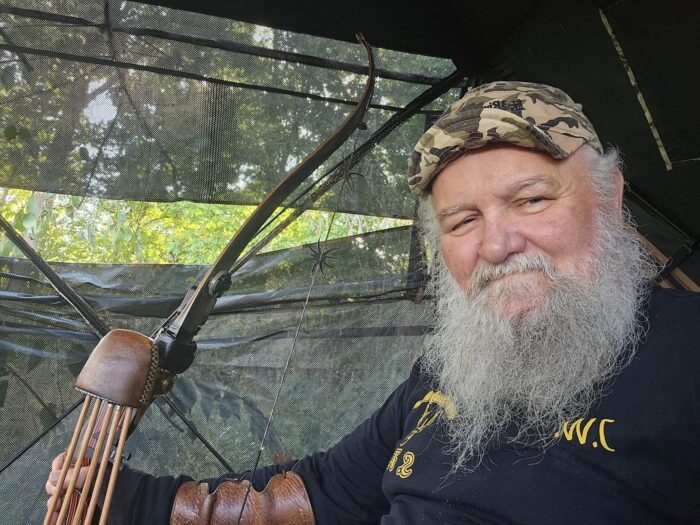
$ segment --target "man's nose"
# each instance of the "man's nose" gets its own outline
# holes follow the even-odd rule
[[[481,242],[479,253],[480,258],[488,262],[495,264],[501,263],[511,255],[515,253],[519,253],[525,250],[526,244],[526,239],[519,230],[516,223],[503,217],[499,218],[485,218],[483,224],[483,229]]]

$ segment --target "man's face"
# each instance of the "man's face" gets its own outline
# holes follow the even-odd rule
[[[462,288],[470,294],[479,293],[481,287],[508,289],[507,298],[499,297],[502,313],[509,316],[537,308],[547,296],[546,276],[542,271],[515,271],[492,281],[480,282],[473,277],[483,268],[503,263],[516,254],[539,255],[550,260],[559,275],[592,281],[594,274],[596,198],[584,155],[580,151],[564,161],[558,161],[540,152],[509,146],[496,146],[481,149],[453,161],[437,177],[432,188],[432,198],[440,226],[440,245],[446,266]],[[621,207],[622,178],[620,174],[617,183],[616,209]]]
[[[439,237],[441,256],[434,259],[430,293],[435,297],[435,327],[427,339],[421,366],[435,380],[439,390],[454,403],[456,415],[446,423],[455,470],[475,468],[494,440],[544,448],[553,443],[564,422],[584,416],[598,397],[600,385],[629,362],[644,327],[637,313],[648,284],[649,267],[636,234],[626,227],[621,215],[622,176],[616,168],[616,154],[601,157],[587,147],[563,162],[530,150],[501,146],[481,149],[449,164],[433,183],[432,202],[420,201],[427,242],[433,246]],[[608,187],[603,196],[596,195],[587,165],[595,165],[601,186]],[[438,211],[440,228],[436,228],[432,211]]]

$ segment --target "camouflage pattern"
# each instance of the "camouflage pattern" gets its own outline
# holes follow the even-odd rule
[[[582,106],[576,103],[564,92],[556,88],[542,84],[512,81],[499,81],[480,86],[472,90],[446,110],[436,122],[419,140],[409,162],[408,181],[412,191],[418,195],[422,195],[439,172],[447,163],[462,155],[465,150],[478,148],[491,143],[506,143],[542,151],[557,159],[565,159],[586,143],[601,153],[602,146],[593,127],[582,111]]]

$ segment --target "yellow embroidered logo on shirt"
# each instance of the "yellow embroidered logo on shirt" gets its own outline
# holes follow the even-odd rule
[[[568,441],[573,441],[574,437],[577,439],[580,445],[586,445],[588,440],[589,433],[598,418],[590,418],[584,425],[584,419],[580,418],[572,422],[567,421],[563,425],[562,431],[554,433],[556,438],[562,436]],[[606,425],[616,421],[613,419],[600,419],[597,426],[598,438],[590,444],[596,449],[599,445],[605,450],[612,453],[616,450],[610,446],[607,440],[605,429]]]
[[[403,457],[403,463],[396,470],[396,474],[403,479],[407,478],[414,472],[410,467],[414,464],[415,456],[413,452],[406,452]]]
[[[430,391],[419,401],[414,404],[413,410],[423,407],[422,412],[413,430],[400,441],[391,458],[387,466],[387,470],[393,473],[395,468],[395,474],[403,479],[409,477],[413,471],[412,466],[415,459],[414,453],[409,451],[404,453],[401,458],[404,447],[413,437],[432,425],[433,425],[443,413],[448,420],[453,418],[456,413],[454,406],[448,398],[439,392],[435,391]],[[403,459],[401,464],[397,469],[396,466],[399,458]]]
[[[390,472],[393,472],[396,463],[402,451],[402,448],[397,448],[394,452],[387,466],[387,470]]]
[[[429,408],[431,404],[436,404],[444,409],[448,420],[453,419],[456,414],[456,411],[452,402],[443,394],[437,391],[430,391],[419,401],[414,404],[413,409],[419,408],[418,407],[426,402]]]

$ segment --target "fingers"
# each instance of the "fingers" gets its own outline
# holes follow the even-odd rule
[[[57,489],[56,486],[59,480],[60,471],[52,471],[49,475],[46,485],[46,490],[49,495],[55,494]],[[88,467],[81,467],[79,473],[74,490],[81,490],[84,485],[88,470]],[[61,495],[66,491],[70,483],[70,481],[73,475],[74,469],[70,468],[65,478],[61,491]]]
[[[55,493],[55,486],[58,480],[60,475],[60,471],[64,463],[65,459],[65,453],[61,453],[52,460],[51,467],[51,471],[46,482],[45,487],[47,494],[52,495]]]
[[[56,486],[59,480],[60,476],[60,470],[52,470],[49,474],[45,487],[47,494],[52,495],[56,494]],[[73,469],[70,469],[67,474],[64,481],[63,486],[63,490],[65,491],[72,475]]]
[[[49,523],[51,524],[49,525],[55,525],[57,522],[59,515],[59,510],[61,506],[62,500],[62,498],[58,497],[58,500],[55,507],[56,510],[54,512]],[[51,496],[47,501],[47,510],[51,508],[52,500],[57,497],[55,496]]]
[[[61,462],[58,470],[52,470],[49,475],[45,485],[45,489],[49,497],[47,501],[47,509],[50,509],[53,499],[57,499],[54,513],[49,525],[55,525],[57,521],[63,498],[62,497],[65,493],[69,485],[74,469],[69,469],[64,481],[62,489],[58,495],[56,486],[60,477],[60,470]],[[88,467],[81,467],[78,474],[78,478],[76,483],[75,490],[81,490],[84,485],[88,470]],[[58,458],[56,458],[52,464],[53,469]]]
[[[45,489],[48,495],[53,496],[58,491],[56,486],[60,478],[61,470],[66,455],[62,454],[53,459],[52,468],[45,485]],[[89,467],[81,467],[78,476],[75,488],[79,490],[83,488]],[[65,477],[61,491],[62,494],[68,487],[71,479],[73,475],[74,469],[70,468]]]
[[[65,451],[54,458],[51,464],[51,469],[54,470],[60,470],[62,467],[64,463],[65,459]]]

